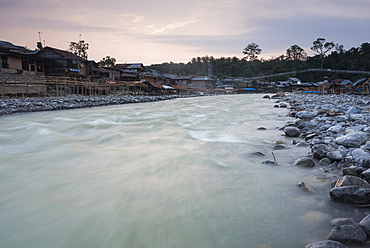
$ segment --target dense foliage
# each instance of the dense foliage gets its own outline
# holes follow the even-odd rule
[[[330,41],[330,51],[322,51],[318,50],[316,55],[312,56],[307,56],[306,52],[298,46],[294,45],[287,49],[287,53],[271,59],[250,59],[234,57],[223,57],[217,58],[206,56],[194,58],[187,63],[173,63],[173,62],[151,65],[146,68],[153,69],[163,74],[172,74],[185,75],[190,74],[207,75],[209,66],[211,62],[213,75],[218,78],[231,77],[252,77],[312,68],[327,68],[341,70],[357,70],[370,71],[370,43],[363,43],[358,47],[354,47],[346,51],[341,45],[334,45]],[[328,76],[332,78],[340,78],[354,80],[364,77],[364,75],[358,74],[338,74],[324,75],[321,73],[314,72],[295,75],[290,75],[277,77],[270,80],[284,80],[289,77],[296,76],[305,81],[315,81],[322,80],[324,76]],[[325,48],[326,41],[321,38],[314,42],[314,46],[321,46],[317,42],[323,42],[323,50]],[[326,49],[329,47],[326,44]],[[320,49],[320,47],[315,48]]]

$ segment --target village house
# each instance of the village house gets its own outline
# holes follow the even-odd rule
[[[31,74],[35,75],[44,73],[43,66],[43,59],[38,58],[36,55],[37,51],[33,51],[21,46],[13,45],[12,43],[5,41],[0,41],[0,54],[1,58],[0,62],[0,69],[1,73],[14,74]]]
[[[174,84],[183,85],[190,85],[191,83],[191,79],[195,76],[191,75],[187,75],[189,76],[177,76],[173,78],[172,79],[174,83]]]
[[[71,52],[50,47],[47,46],[37,52],[37,57],[44,59],[44,71],[45,75],[54,76],[74,76],[87,77],[91,75],[92,71],[93,61],[89,61],[85,59],[78,56]]]
[[[195,76],[191,78],[189,87],[202,88],[214,88],[215,82],[216,81],[212,78],[207,76]]]
[[[143,64],[141,63],[124,63],[122,64],[116,64],[113,68],[121,70],[121,74],[120,79],[122,81],[139,81],[140,79],[139,75],[140,73],[145,71],[145,68]]]

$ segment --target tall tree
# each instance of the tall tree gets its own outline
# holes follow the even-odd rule
[[[85,40],[81,40],[78,42],[70,42],[69,48],[68,50],[72,52],[78,56],[83,58],[86,59],[88,58],[87,50],[89,49],[89,44],[84,41]]]
[[[332,49],[336,46],[335,45],[333,42],[327,42],[326,39],[322,38],[318,38],[317,40],[313,42],[313,46],[311,48],[314,52],[318,53],[321,63],[321,69],[323,69],[323,63],[325,55]]]
[[[262,51],[258,44],[254,43],[250,43],[244,48],[243,53],[248,60],[251,61],[257,60],[258,56],[261,52]]]
[[[116,63],[116,59],[113,57],[107,56],[103,58],[99,61],[99,66],[104,67],[113,67],[115,64]]]
[[[297,64],[298,62],[306,59],[307,58],[307,54],[304,49],[297,45],[292,45],[291,47],[287,49],[286,54],[288,60],[292,60],[293,62],[293,70],[296,70],[297,68]]]
[[[292,45],[291,47],[287,49],[286,54],[287,58],[291,60],[296,61],[304,60],[307,56],[307,54],[304,49],[297,45]]]

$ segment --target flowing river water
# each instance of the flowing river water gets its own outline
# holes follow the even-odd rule
[[[273,108],[274,100],[262,99],[262,95],[230,95],[179,99],[167,101],[49,112],[26,113],[0,117],[0,248],[97,247],[166,247],[187,248],[248,247],[252,248],[285,247],[303,247],[309,243],[325,239],[330,231],[330,220],[339,214],[338,209],[331,203],[327,193],[320,192],[330,190],[330,184],[313,178],[311,169],[298,168],[292,165],[295,159],[306,155],[308,148],[289,146],[282,150],[273,150],[272,145],[275,140],[282,140],[289,144],[291,138],[281,136],[282,131],[277,129],[290,120],[287,109]],[[297,187],[297,181],[306,180],[316,188],[316,193],[307,193]],[[262,164],[265,160],[272,160],[272,151],[280,165]],[[253,152],[262,152],[266,156],[256,156]],[[268,130],[256,130],[262,126]]]

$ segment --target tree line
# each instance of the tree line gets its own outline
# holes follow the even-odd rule
[[[342,45],[327,41],[323,38],[319,38],[312,43],[311,49],[316,54],[312,56],[308,56],[305,50],[298,45],[293,45],[287,49],[285,54],[269,59],[258,58],[262,51],[258,44],[254,43],[248,44],[242,51],[244,57],[240,58],[236,57],[225,57],[215,58],[211,56],[206,56],[193,58],[187,63],[181,63],[167,62],[160,64],[154,64],[146,68],[153,69],[163,74],[167,73],[171,74],[186,75],[190,74],[205,75],[209,74],[209,66],[212,65],[213,76],[218,78],[233,77],[253,77],[314,68],[324,68],[342,70],[355,70],[370,71],[370,43],[364,43],[357,47],[353,47],[346,51]],[[298,75],[302,81],[317,81],[322,80],[324,76],[329,76],[333,78],[343,78],[355,80],[364,75],[346,74],[339,74],[325,75],[315,72],[309,72]],[[284,80],[294,75],[276,77],[272,80]]]
[[[312,44],[311,50],[316,54],[312,56],[308,56],[305,50],[298,45],[292,45],[286,51],[286,53],[270,59],[258,58],[262,51],[258,44],[251,42],[241,52],[245,56],[241,58],[235,57],[225,57],[215,58],[212,56],[194,57],[187,63],[180,63],[168,62],[147,66],[147,69],[153,69],[163,74],[189,75],[194,74],[204,76],[210,74],[210,66],[212,69],[212,76],[217,78],[234,77],[254,77],[307,69],[314,68],[324,68],[340,70],[349,70],[370,71],[370,42],[363,43],[358,47],[353,47],[346,51],[343,45],[328,41],[324,38],[317,38]],[[87,59],[87,51],[90,45],[81,39],[79,42],[70,42],[70,46],[68,50],[83,58]],[[315,81],[322,80],[325,75],[315,72],[309,72],[298,75],[302,81]],[[106,56],[98,62],[101,67],[113,67],[117,61],[114,57]],[[333,78],[342,78],[349,79],[353,81],[362,77],[363,75],[337,73],[330,75]],[[296,75],[289,75],[272,78],[272,80],[286,80],[287,78]]]

